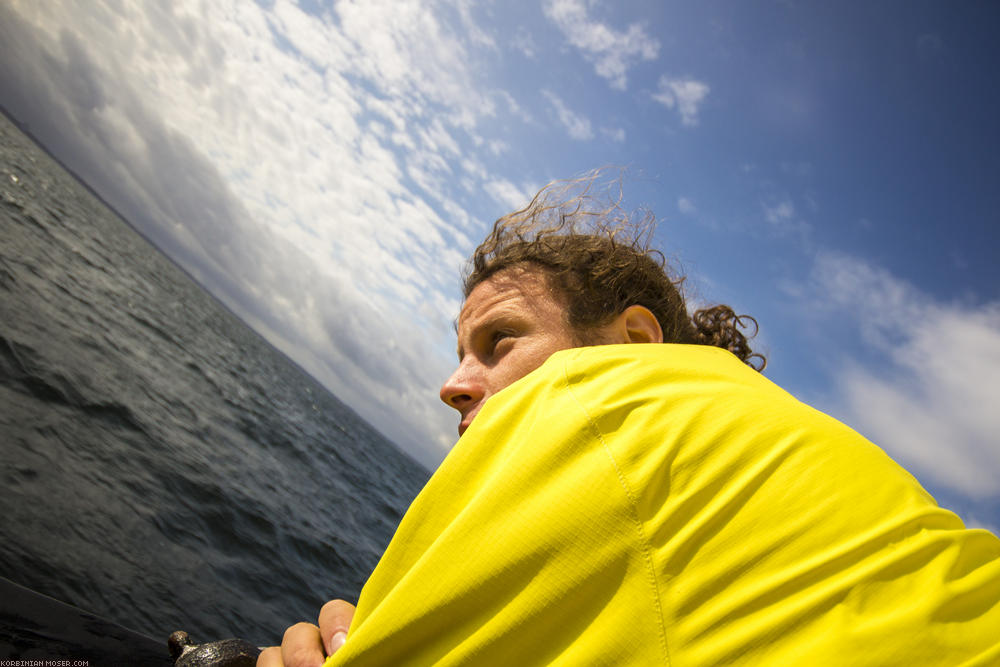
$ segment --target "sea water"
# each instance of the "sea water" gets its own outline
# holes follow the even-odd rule
[[[0,115],[0,575],[156,638],[182,628],[199,641],[239,635],[259,645],[278,643],[286,625],[314,618],[322,602],[334,597],[355,599],[405,510],[429,474],[218,303]]]

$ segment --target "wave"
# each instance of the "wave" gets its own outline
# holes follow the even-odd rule
[[[95,401],[87,398],[72,379],[61,372],[45,368],[37,351],[28,345],[0,336],[0,384],[48,403],[70,407],[80,411],[85,415],[147,435],[147,430],[133,410],[129,406],[113,401]]]

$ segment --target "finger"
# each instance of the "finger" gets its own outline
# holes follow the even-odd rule
[[[326,658],[318,626],[303,622],[292,626],[287,629],[283,637],[281,647],[281,658],[283,667],[321,667]]]
[[[320,634],[328,655],[331,655],[343,645],[349,628],[355,612],[355,606],[343,600],[333,600],[325,604],[320,611],[319,620]]]
[[[258,657],[256,664],[257,667],[284,667],[281,657],[281,648],[272,646],[262,650]]]

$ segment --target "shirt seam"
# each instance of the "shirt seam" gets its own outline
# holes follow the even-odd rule
[[[639,536],[640,547],[646,566],[648,580],[653,590],[653,601],[657,613],[661,648],[667,665],[671,664],[670,655],[666,635],[664,616],[661,601],[660,588],[651,552],[651,547],[643,529],[643,523],[639,516],[637,502],[620,467],[596,422],[573,391],[572,383],[569,378],[568,361],[563,363],[564,377],[568,392],[587,420],[588,424],[602,446],[615,471],[619,483],[625,495],[629,511]]]

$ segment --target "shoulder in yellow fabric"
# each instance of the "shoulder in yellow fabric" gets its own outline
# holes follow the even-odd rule
[[[720,348],[685,345],[615,345],[558,351],[541,367],[492,398],[415,501],[361,595],[347,643],[326,665],[753,665],[1000,665],[1000,539],[985,530],[966,530],[957,516],[943,509],[885,453],[846,426],[800,402]]]

